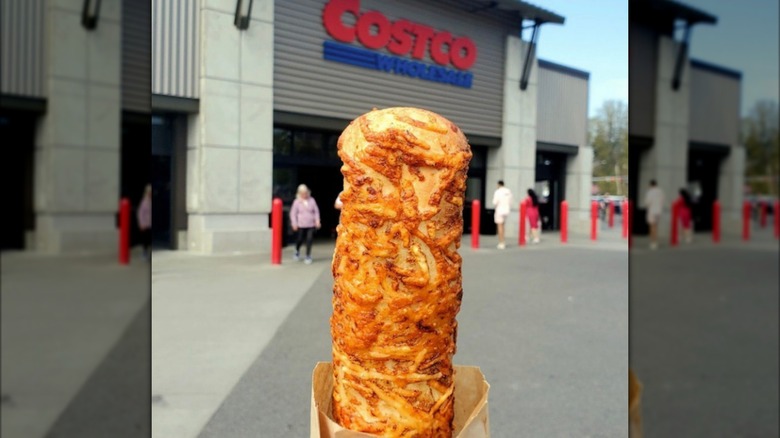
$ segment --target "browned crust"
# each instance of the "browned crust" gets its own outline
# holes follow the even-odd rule
[[[457,315],[462,301],[461,258],[457,252],[463,228],[462,212],[466,177],[471,151],[463,132],[447,119],[428,111],[412,108],[392,108],[368,113],[356,119],[341,135],[338,145],[344,179],[343,205],[332,269],[334,277],[333,312],[331,319],[334,374],[333,416],[343,427],[388,437],[451,437],[454,411],[452,358],[456,351]]]

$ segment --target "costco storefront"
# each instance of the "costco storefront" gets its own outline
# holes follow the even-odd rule
[[[153,88],[159,154],[168,154],[169,180],[156,182],[171,187],[171,225],[167,245],[206,253],[266,248],[270,234],[267,225],[273,195],[291,204],[297,184],[308,184],[321,207],[324,237],[336,227],[339,213],[331,207],[341,188],[340,160],[335,152],[338,136],[351,120],[375,107],[414,106],[438,112],[462,127],[474,150],[468,181],[468,198],[489,201],[497,180],[502,179],[517,195],[538,184],[537,174],[544,174],[549,187],[556,186],[555,202],[567,198],[575,231],[581,209],[583,223],[587,221],[592,154],[586,143],[588,74],[534,58],[524,67],[529,44],[518,36],[523,23],[564,22],[562,17],[518,0],[500,8],[489,2],[453,1],[303,0],[255,2],[247,30],[233,26],[235,10],[201,4],[194,12],[177,0],[159,0],[153,11],[153,27],[161,30],[153,42],[154,69]],[[167,17],[191,21],[197,31],[164,32]],[[170,62],[158,53],[184,53],[198,62]],[[537,113],[556,113],[555,128],[537,122]],[[539,172],[539,166],[556,161],[555,172]],[[174,81],[154,81],[171,73]],[[550,227],[557,225],[551,215]]]

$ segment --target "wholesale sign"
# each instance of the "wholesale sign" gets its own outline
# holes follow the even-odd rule
[[[391,21],[379,11],[360,12],[360,0],[330,0],[323,9],[323,23],[327,33],[336,41],[324,41],[323,46],[323,55],[324,59],[370,69],[468,88],[472,87],[473,75],[469,70],[477,60],[477,47],[468,36],[454,36],[449,31],[435,29],[427,25],[404,19]],[[345,14],[352,14],[355,18],[354,24],[350,25],[343,20]],[[436,64],[421,62],[429,56]],[[351,45],[356,39],[364,48]],[[378,51],[385,48],[391,56]]]

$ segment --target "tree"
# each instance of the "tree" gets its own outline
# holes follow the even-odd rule
[[[759,100],[752,108],[747,118],[743,119],[742,142],[746,149],[746,179],[753,193],[777,195],[778,176],[780,172],[780,130],[778,126],[778,102],[767,100]]]
[[[603,103],[596,116],[590,119],[589,128],[589,142],[594,149],[593,177],[626,177],[628,170],[628,111],[626,102],[615,100],[608,100]],[[609,191],[618,195],[627,194],[627,181],[623,178],[615,181],[600,181],[596,183],[602,192]]]

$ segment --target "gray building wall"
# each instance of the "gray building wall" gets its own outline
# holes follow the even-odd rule
[[[122,0],[122,11],[122,109],[132,111],[149,113],[151,102],[149,91],[151,87],[150,71],[151,67],[150,27],[151,13],[148,0]]]
[[[351,120],[375,107],[412,106],[427,108],[443,115],[457,124],[468,134],[501,138],[505,48],[506,34],[517,33],[516,28],[503,21],[472,13],[453,5],[444,8],[441,2],[419,2],[404,0],[389,2],[367,0],[361,1],[361,11],[379,10],[392,21],[404,18],[450,32],[455,36],[468,35],[479,49],[476,63],[470,70],[474,75],[473,87],[469,89],[323,60],[323,42],[332,40],[323,26],[322,13],[325,2],[316,0],[294,0],[276,3],[275,13],[274,58],[274,110]],[[364,47],[355,41],[355,47]],[[422,62],[433,63],[429,58]]]
[[[586,144],[587,135],[588,79],[584,74],[568,73],[562,71],[565,67],[552,65],[548,62],[539,60],[538,79],[537,128],[537,141],[574,146],[582,146]]]
[[[0,4],[0,93],[30,97],[42,98],[46,96],[44,58],[44,19],[45,15],[44,0],[2,0]]]
[[[706,68],[697,65],[696,61],[691,61],[691,69],[690,94],[691,102],[690,109],[690,127],[689,140],[722,145],[736,145],[739,141],[740,115],[739,117],[741,83],[739,77],[722,73]]]
[[[629,29],[629,37],[630,41],[629,50],[629,132],[631,136],[650,137],[655,136],[655,120],[657,69],[659,48],[658,43],[658,35],[650,28],[631,25]]]
[[[200,0],[152,0],[152,34],[151,38],[152,50],[152,94],[189,98],[199,98],[200,55],[198,38],[200,34]]]

